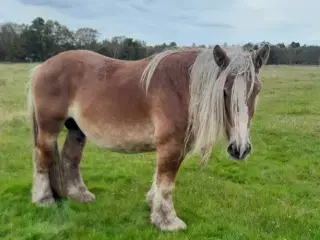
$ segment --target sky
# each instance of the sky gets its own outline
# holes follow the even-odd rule
[[[320,29],[319,18],[320,0],[314,0],[219,0],[96,0],[0,0],[0,22],[30,23],[35,17],[56,20],[74,30],[81,27],[89,27],[97,29],[100,33],[100,39],[110,38],[114,36],[125,36],[143,40],[151,45],[174,41],[179,45],[204,44],[243,44],[249,42],[257,43],[263,41],[268,41],[274,44],[282,42],[287,43],[295,41],[305,44],[320,45]]]

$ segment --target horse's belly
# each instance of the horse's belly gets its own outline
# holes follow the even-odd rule
[[[154,127],[152,123],[148,121],[137,123],[130,123],[124,124],[116,123],[116,121],[108,122],[108,120],[101,120],[99,123],[91,121],[87,119],[75,116],[74,118],[77,123],[88,139],[95,144],[101,147],[115,152],[134,153],[153,151],[155,150],[154,137]]]

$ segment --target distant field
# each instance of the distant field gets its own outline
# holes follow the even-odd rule
[[[0,239],[39,239],[43,240],[88,239],[146,239],[150,240],[159,239],[224,239],[233,240],[242,239],[303,240],[320,239],[320,67],[282,66],[264,68],[261,72],[263,85],[256,114],[251,129],[252,153],[246,164],[235,163],[227,159],[224,148],[215,148],[208,164],[203,169],[197,169],[198,159],[193,157],[186,158],[179,173],[174,194],[174,200],[177,213],[189,226],[185,232],[173,233],[161,233],[149,224],[149,214],[145,201],[145,194],[150,188],[155,159],[155,154],[123,155],[102,150],[90,143],[86,146],[81,167],[84,180],[88,187],[97,197],[96,202],[86,205],[81,205],[71,201],[64,201],[57,206],[45,209],[33,207],[30,200],[31,181],[32,177],[31,144],[29,129],[26,119],[26,102],[25,89],[31,64],[0,64]]]

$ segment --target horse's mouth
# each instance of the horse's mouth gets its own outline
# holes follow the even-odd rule
[[[245,161],[245,160],[247,156],[248,155],[245,155],[242,157],[241,158],[232,156],[233,155],[228,154],[229,159],[233,161],[237,161],[240,162]]]

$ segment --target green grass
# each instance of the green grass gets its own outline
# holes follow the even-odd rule
[[[45,209],[32,206],[30,199],[32,168],[29,129],[26,119],[25,88],[31,64],[2,64],[0,70],[0,239],[52,239],[56,240],[69,239],[218,239],[241,239],[272,239],[283,240],[320,239],[320,71],[320,67],[266,67],[261,73],[263,85],[258,106],[251,129],[252,153],[247,163],[243,164],[233,162],[227,159],[224,148],[216,147],[208,164],[202,169],[198,168],[198,158],[188,157],[183,164],[179,173],[174,194],[174,200],[177,213],[189,226],[185,232],[171,233],[160,232],[149,224],[149,215],[145,200],[145,194],[150,187],[155,159],[155,154],[123,155],[102,150],[90,143],[86,146],[81,167],[84,180],[88,187],[97,197],[96,202],[84,206],[68,200],[60,202],[57,206]]]

